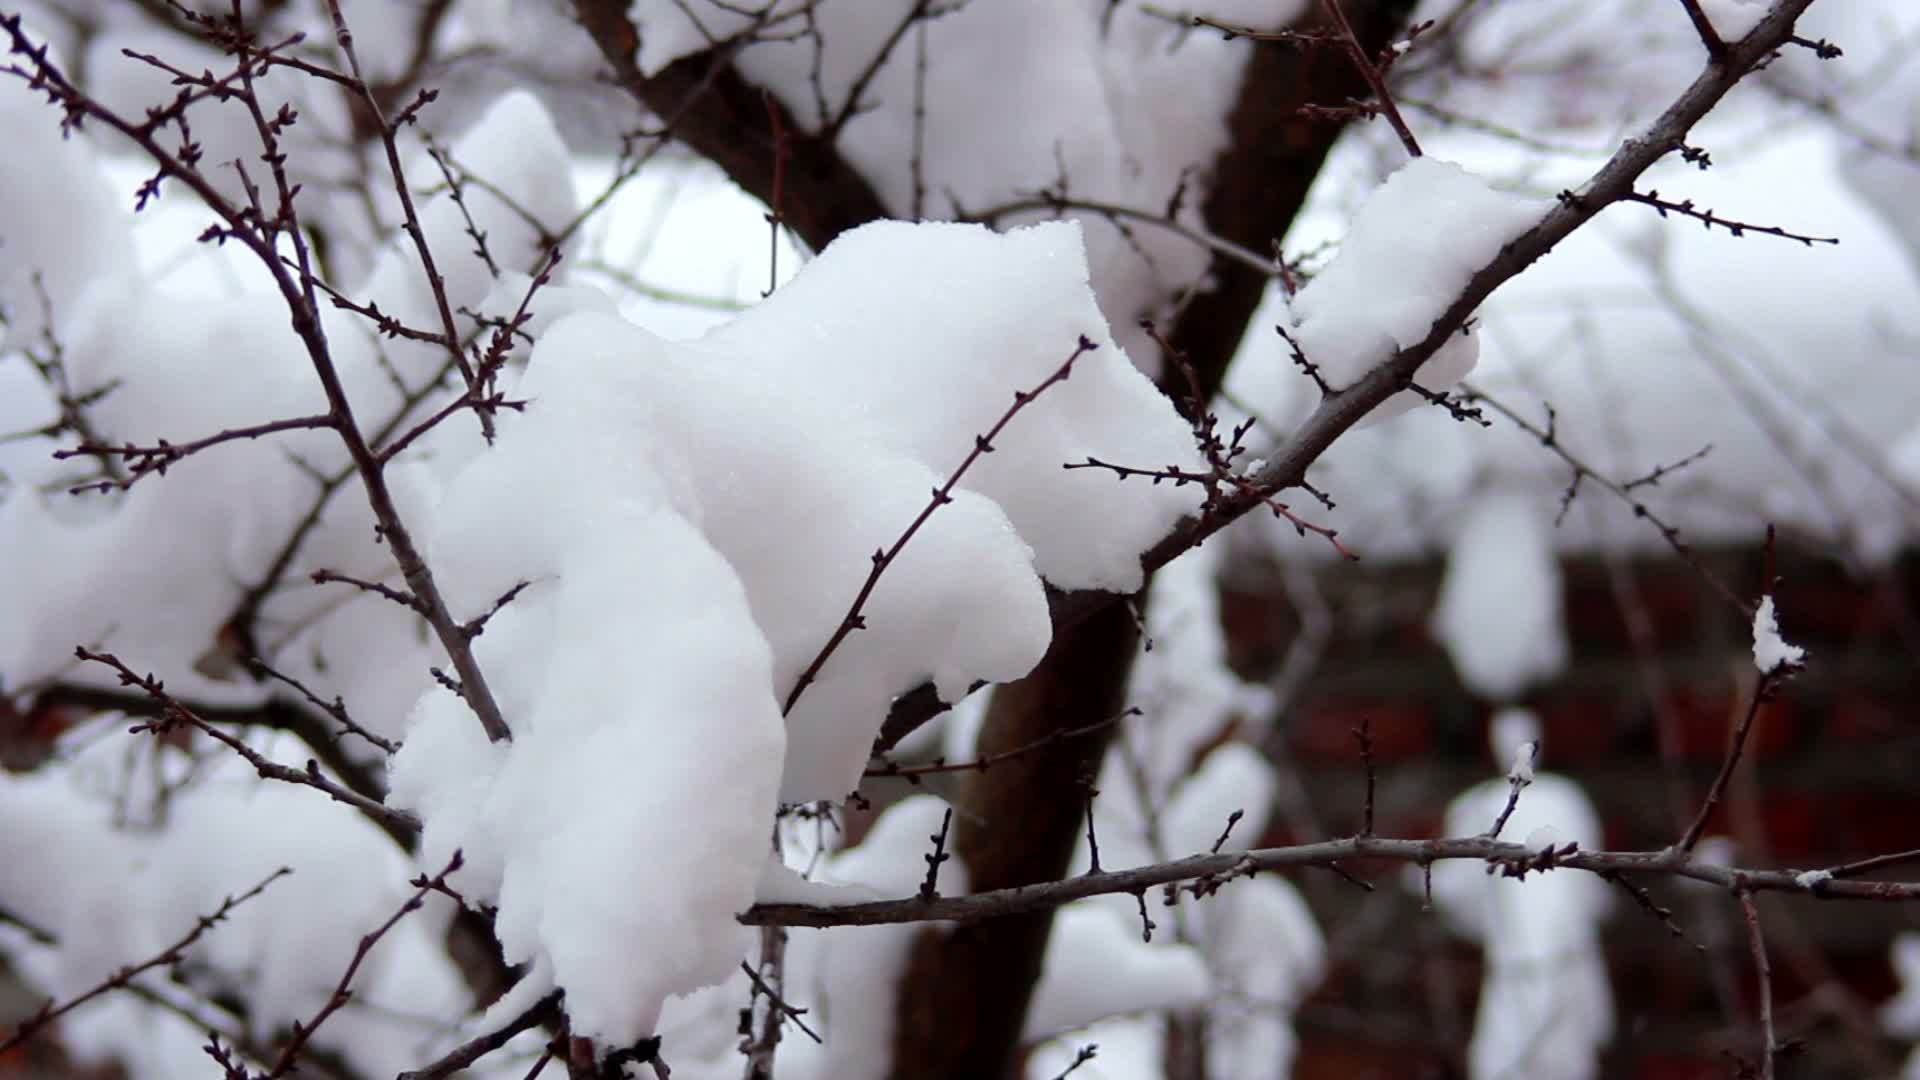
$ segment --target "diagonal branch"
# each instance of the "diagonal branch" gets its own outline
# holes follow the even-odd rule
[[[966,473],[979,458],[995,449],[992,443],[1020,412],[1049,388],[1066,380],[1078,359],[1097,348],[1091,340],[1082,335],[1073,351],[1054,371],[1028,391],[1015,391],[1013,402],[984,434],[975,436],[973,448],[940,487],[934,489],[928,503],[889,548],[874,552],[870,571],[849,609],[829,639],[799,676],[784,701],[782,714],[790,714],[807,687],[813,682],[826,662],[852,632],[866,627],[862,611],[882,576],[938,508],[953,501],[953,492]]]
[[[228,917],[235,908],[257,896],[278,879],[292,873],[291,868],[281,867],[243,893],[225,898],[216,911],[197,918],[194,926],[180,939],[146,961],[118,969],[97,985],[57,1007],[50,1001],[16,1027],[13,1033],[0,1043],[0,1054],[24,1043],[49,1023],[88,1002],[111,991],[130,986],[134,978],[148,971],[177,964],[183,960],[186,949]]]
[[[1397,351],[1349,387],[1329,394],[1251,479],[1251,484],[1228,495],[1212,514],[1183,521],[1141,556],[1142,567],[1152,572],[1280,492],[1303,483],[1307,470],[1338,439],[1389,397],[1411,385],[1413,376],[1470,318],[1498,288],[1513,279],[1607,207],[1630,197],[1636,180],[1657,161],[1681,149],[1686,135],[1738,82],[1793,38],[1794,23],[1814,0],[1777,0],[1769,13],[1746,38],[1730,45],[1723,61],[1710,64],[1639,137],[1629,139],[1586,183],[1560,200],[1535,225],[1511,241],[1474,274],[1421,340]],[[918,687],[897,699],[878,742],[884,751],[944,708],[930,687]],[[1119,599],[1114,593],[1082,591],[1050,594],[1055,634]]]

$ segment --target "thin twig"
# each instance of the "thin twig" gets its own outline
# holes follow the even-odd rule
[[[432,879],[421,876],[413,881],[416,891],[381,925],[360,939],[350,960],[328,999],[308,1022],[293,1021],[290,1034],[273,1066],[261,1080],[278,1080],[297,1068],[297,1059],[314,1032],[351,999],[351,984],[359,969],[376,944],[406,916],[422,907],[427,894],[445,887],[445,879],[463,865],[462,853],[456,850],[443,870]]]
[[[474,1064],[487,1055],[505,1046],[518,1035],[544,1024],[558,1016],[563,992],[556,990],[545,996],[500,1028],[475,1037],[433,1062],[418,1069],[400,1073],[395,1080],[443,1080]]]
[[[1380,110],[1386,117],[1410,157],[1422,157],[1422,150],[1395,103],[1379,68],[1361,44],[1339,0],[1323,0],[1323,5],[1340,30],[1347,51],[1354,64],[1374,94]]]
[[[114,457],[125,461],[126,471],[124,476],[77,485],[69,490],[76,493],[89,490],[104,491],[128,488],[147,475],[164,475],[168,468],[191,455],[230,442],[255,439],[287,431],[333,428],[337,422],[332,415],[323,414],[285,419],[223,430],[211,435],[181,443],[175,443],[162,439],[150,446],[144,445],[83,442],[73,448],[55,451],[52,456],[59,461],[82,456],[101,458]]]
[[[225,898],[216,911],[206,915],[198,916],[193,927],[175,943],[141,963],[120,968],[90,989],[58,1006],[50,1000],[34,1013],[18,1024],[11,1035],[0,1042],[0,1054],[26,1042],[48,1024],[93,999],[115,990],[129,986],[134,978],[148,971],[181,963],[186,950],[230,915],[233,910],[261,893],[276,880],[292,873],[291,868],[281,867],[243,893]]]
[[[828,640],[801,673],[786,697],[782,709],[783,715],[790,714],[804,692],[815,679],[826,662],[852,632],[866,627],[862,611],[882,576],[935,511],[953,500],[953,492],[972,465],[985,454],[994,451],[992,443],[1020,412],[1048,389],[1068,378],[1076,361],[1097,347],[1091,340],[1082,336],[1074,349],[1054,371],[1028,391],[1015,391],[1012,403],[984,435],[975,435],[973,448],[943,484],[933,490],[931,499],[889,548],[876,551],[871,558],[872,567],[846,614]]]
[[[1022,746],[965,761],[948,763],[943,758],[927,764],[904,766],[890,760],[879,766],[871,766],[862,774],[865,779],[896,777],[915,782],[922,776],[971,771],[985,772],[994,765],[1049,747],[1061,741],[1086,735],[1105,729],[1128,717],[1142,714],[1137,707],[1129,707],[1114,717],[1076,728],[1054,731],[1039,739]]]
[[[304,771],[271,761],[240,739],[215,726],[166,692],[162,682],[151,675],[140,676],[113,654],[92,652],[84,647],[78,647],[75,654],[81,660],[103,664],[116,672],[122,685],[140,688],[161,707],[159,719],[134,727],[135,732],[151,731],[161,735],[178,723],[189,724],[229,748],[249,763],[262,778],[315,788],[337,801],[357,809],[397,836],[417,834],[422,826],[419,819],[411,813],[394,809],[329,779],[320,771],[317,761],[309,760]]]
[[[1759,915],[1751,890],[1736,886],[1736,891],[1747,928],[1750,952],[1755,966],[1759,1003],[1759,1017],[1762,1041],[1760,1063],[1760,1080],[1774,1080],[1775,1028],[1774,1023],[1770,963],[1765,944]]]
[[[1568,870],[1688,879],[1731,890],[1738,878],[1753,892],[1787,892],[1823,900],[1920,901],[1920,881],[1874,882],[1835,879],[1811,894],[1793,871],[1730,868],[1683,856],[1671,848],[1654,851],[1589,851],[1570,845],[1553,849],[1550,860],[1525,845],[1482,837],[1407,839],[1359,836],[1294,846],[1200,855],[1125,870],[1077,875],[1051,882],[929,900],[912,897],[845,905],[757,904],[739,916],[742,924],[826,927],[947,921],[965,923],[1049,909],[1090,896],[1121,894],[1225,874],[1304,868],[1334,869],[1342,860],[1375,859],[1420,865],[1446,860],[1479,861],[1507,874]]]
[[[1761,675],[1745,711],[1734,732],[1732,743],[1695,817],[1674,848],[1682,854],[1690,854],[1698,842],[1713,812],[1724,794],[1731,777],[1743,754],[1744,748],[1762,703],[1770,697],[1783,678],[1784,670],[1777,668]]]

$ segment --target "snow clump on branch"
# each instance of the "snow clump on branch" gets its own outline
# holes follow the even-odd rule
[[[1198,501],[1193,492],[1156,487],[1117,501],[1110,485],[1058,466],[1092,453],[1126,460],[1196,462],[1189,431],[1115,345],[1092,301],[1077,225],[1055,223],[1000,236],[980,227],[888,224],[852,231],[767,302],[695,343],[671,344],[613,315],[589,311],[564,318],[541,335],[513,396],[527,400],[526,414],[502,416],[499,443],[455,472],[420,466],[412,486],[430,556],[458,618],[475,618],[520,580],[532,584],[489,621],[474,647],[515,730],[511,744],[489,744],[457,696],[438,686],[424,692],[393,770],[393,799],[422,813],[427,862],[464,849],[467,893],[497,904],[506,957],[565,988],[574,1032],[618,1046],[652,1032],[664,999],[726,978],[744,952],[735,914],[752,904],[776,801],[832,800],[854,789],[893,698],[927,679],[950,701],[977,682],[1016,679],[1041,658],[1051,637],[1044,586],[1136,590],[1144,578],[1137,556]],[[879,579],[851,632],[782,722],[781,703],[844,619],[874,563],[1009,406],[1059,368],[1083,336],[1094,344],[1063,381],[1031,399]]]

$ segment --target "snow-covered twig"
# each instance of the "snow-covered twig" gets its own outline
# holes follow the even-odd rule
[[[1527,741],[1516,748],[1514,760],[1508,774],[1509,792],[1505,805],[1485,835],[1489,838],[1498,838],[1517,806],[1521,792],[1534,782],[1534,767],[1539,748],[1538,741]]]

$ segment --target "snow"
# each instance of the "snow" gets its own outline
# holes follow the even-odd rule
[[[424,818],[423,869],[464,851],[463,892],[494,907],[505,954],[530,968],[529,987],[564,986],[574,1031],[616,1046],[652,1031],[668,998],[727,979],[750,939],[734,920],[760,886],[776,800],[839,798],[855,786],[892,697],[928,679],[951,701],[979,681],[1017,678],[1044,653],[1050,633],[1044,586],[1133,590],[1144,580],[1137,555],[1198,503],[1197,492],[1145,486],[1116,501],[1110,478],[1057,466],[1086,458],[1197,467],[1188,428],[1118,348],[1093,298],[1079,226],[1055,222],[999,236],[979,226],[883,224],[849,233],[761,305],[695,341],[672,344],[623,319],[607,296],[569,276],[542,290],[501,387],[528,407],[503,416],[491,450],[464,416],[417,441],[388,471],[396,499],[458,620],[479,618],[511,587],[527,585],[473,643],[516,738],[490,745],[462,700],[426,676],[444,658],[411,612],[341,588],[291,587],[269,597],[260,628],[269,655],[324,696],[340,693],[369,728],[407,737],[392,765],[391,800]],[[70,668],[73,642],[113,648],[201,701],[257,703],[267,689],[235,678],[216,646],[219,631],[315,498],[311,469],[332,473],[345,459],[329,432],[298,432],[202,453],[118,498],[82,504],[17,485],[0,508],[1,569],[0,670],[9,688],[107,674]],[[48,268],[77,385],[122,384],[97,411],[103,435],[146,442],[325,409],[310,367],[258,271],[190,252],[199,276],[177,287],[122,258],[110,229],[99,243],[34,242],[25,251],[68,263]],[[455,159],[499,189],[468,191],[467,205],[502,271],[473,255],[464,217],[445,192],[423,199],[420,214],[454,309],[502,317],[527,293],[540,235],[573,215],[572,171],[549,117],[529,94],[496,101],[452,147]],[[366,430],[397,422],[400,388],[438,376],[446,355],[417,341],[382,341],[352,315],[328,310],[322,320],[338,370]],[[861,610],[868,626],[842,644],[787,718],[780,705],[859,595],[874,551],[891,545],[1015,399],[1053,373],[1084,338],[1093,344],[1067,379],[1027,406],[902,552]],[[398,583],[353,485],[321,517],[287,576],[319,568]],[[439,325],[411,246],[396,238],[374,255],[356,294],[411,325]],[[82,192],[96,172],[83,136],[47,147]],[[64,212],[37,174],[0,172],[17,201]],[[46,118],[23,111],[6,119],[28,133]],[[231,376],[233,352],[250,356],[246,379]],[[415,416],[446,401],[429,393]]]
[[[482,898],[499,903],[498,930],[508,955],[566,987],[574,1030],[619,1046],[652,1031],[666,997],[724,979],[741,957],[735,914],[753,901],[774,802],[838,798],[855,787],[891,698],[926,678],[951,699],[978,681],[1017,678],[1042,656],[1050,635],[1041,575],[1056,564],[1067,585],[1137,586],[1137,552],[1191,506],[1191,493],[1117,506],[1090,475],[1042,466],[1089,455],[1158,461],[1192,448],[1181,423],[1107,338],[1088,295],[1073,225],[1052,225],[1000,238],[977,227],[882,225],[856,231],[815,260],[773,299],[696,342],[672,345],[607,312],[578,311],[544,330],[513,393],[529,402],[524,416],[503,416],[498,444],[458,469],[423,461],[406,480],[437,572],[457,618],[472,619],[520,580],[532,584],[489,622],[474,647],[516,735],[510,746],[488,745],[462,703],[438,687],[423,695],[393,770],[393,799],[426,819],[425,856],[465,849]],[[782,724],[779,704],[843,617],[871,569],[868,553],[890,545],[1020,388],[1037,385],[1085,335],[1103,346],[1014,420],[992,455],[904,548],[861,611],[871,631],[850,635]],[[662,828],[679,806],[701,806],[699,828]],[[986,349],[1000,362],[992,373],[963,363]],[[851,305],[857,282],[885,303]],[[916,380],[897,378],[904,356],[916,358]]]
[[[1486,949],[1487,971],[1469,1050],[1469,1074],[1478,1080],[1515,1075],[1561,1080],[1586,1080],[1599,1075],[1597,1053],[1613,1035],[1614,1011],[1597,926],[1612,902],[1605,883],[1590,874],[1553,870],[1520,880],[1486,872],[1482,864],[1451,860],[1432,866],[1431,885],[1434,902],[1451,926]],[[1508,822],[1507,835],[1525,836],[1529,849],[1575,842],[1586,848],[1598,848],[1602,834],[1596,810],[1580,786],[1567,778],[1538,772]],[[1502,777],[1472,787],[1448,804],[1444,828],[1449,837],[1482,834],[1506,805],[1511,785]],[[1491,727],[1496,761],[1512,757],[1514,737],[1528,735],[1530,715],[1514,709]],[[1406,878],[1410,889],[1424,888],[1419,872]]]
[[[1781,637],[1777,623],[1774,597],[1770,594],[1763,597],[1755,611],[1752,627],[1754,664],[1761,674],[1769,675],[1785,669],[1789,671],[1803,665],[1805,653],[1803,648],[1789,644]]]
[[[1165,1033],[1163,1021],[1156,1017],[1123,1017],[1109,1019],[1035,1047],[1027,1058],[1024,1075],[1028,1080],[1054,1080],[1072,1066],[1084,1048],[1093,1047],[1093,1055],[1071,1073],[1074,1080],[1158,1080],[1164,1077]]]
[[[1480,696],[1499,702],[1512,700],[1530,685],[1556,676],[1566,665],[1568,649],[1562,609],[1561,574],[1544,508],[1520,496],[1496,493],[1477,497],[1469,505],[1450,552],[1431,624],[1466,685]]]
[[[1144,943],[1138,914],[1124,915],[1110,906],[1070,905],[1056,915],[1025,1027],[1022,1041],[1034,1041],[1083,1027],[1110,1016],[1194,1008],[1206,1002],[1214,989],[1205,959],[1191,946]]]
[[[1077,462],[1092,454],[1105,460],[1201,467],[1189,430],[1178,424],[1153,384],[1130,367],[1107,332],[1089,286],[1080,225],[1052,222],[999,235],[979,226],[883,222],[851,230],[773,296],[702,339],[703,344],[732,354],[742,376],[808,390],[832,425],[858,426],[887,449],[913,455],[944,477],[1011,403],[1013,390],[1029,390],[1060,365],[1083,334],[1097,345],[1066,381],[1027,407],[966,476],[962,485],[997,502],[1034,551],[1035,570],[1058,588],[1132,592],[1145,580],[1137,556],[1199,502],[1190,490],[1142,488],[1117,501],[1111,475],[1034,467],[1033,462]],[[923,358],[955,356],[944,365]]]
[[[1715,30],[1725,42],[1737,41],[1747,36],[1769,12],[1770,4],[1763,0],[1701,0],[1701,6]]]
[[[1507,775],[1509,781],[1523,785],[1532,783],[1534,779],[1534,768],[1539,749],[1539,742],[1531,741],[1522,744],[1513,752],[1512,763]]]
[[[971,0],[909,30],[867,80],[857,111],[839,132],[834,147],[868,180],[884,204],[898,217],[916,216],[916,180],[924,188],[917,216],[948,220],[1031,199],[1034,192],[1065,183],[1069,197],[1160,211],[1180,185],[1188,192],[1177,221],[1198,227],[1208,167],[1227,140],[1226,120],[1251,43],[1196,32],[1134,5],[1034,5],[1022,0]],[[913,4],[909,0],[823,6],[810,10],[804,34],[794,4],[778,4],[760,40],[740,53],[737,64],[749,83],[771,89],[807,131],[817,131],[840,110]],[[1086,224],[1089,259],[1099,304],[1134,360],[1151,372],[1159,367],[1158,351],[1136,326],[1138,318],[1169,318],[1182,291],[1202,279],[1211,262],[1207,252],[1169,230],[1133,222],[1123,230],[1096,214],[1071,214]],[[743,16],[703,4],[697,22],[670,0],[638,0],[628,9],[641,28],[638,64],[648,73],[746,27]],[[1293,0],[1279,5],[1242,3],[1211,15],[1283,27],[1306,5]],[[1038,208],[1009,218],[1008,224],[1058,215]],[[926,64],[919,72],[917,39],[924,33]]]
[[[1709,172],[1675,162],[1656,165],[1642,185],[1750,220],[1843,239],[1811,250],[1785,242],[1765,253],[1729,236],[1622,207],[1602,215],[1493,295],[1478,313],[1480,359],[1469,382],[1544,429],[1552,406],[1556,444],[1621,484],[1712,446],[1705,458],[1631,494],[1694,544],[1754,544],[1770,522],[1871,572],[1915,536],[1920,485],[1901,463],[1919,381],[1907,359],[1920,328],[1912,300],[1918,282],[1910,160],[1871,150],[1820,123],[1784,125],[1777,100],[1735,94],[1699,137],[1742,150],[1717,154]],[[1468,27],[1461,47],[1503,79],[1481,87],[1450,83],[1441,101],[1471,115],[1533,132],[1558,123],[1559,141],[1611,146],[1616,117],[1600,113],[1644,94],[1670,95],[1698,68],[1699,38],[1675,3],[1621,0],[1621,10],[1546,1],[1493,7]],[[1513,492],[1551,522],[1571,479],[1566,462],[1489,407],[1485,430],[1426,406],[1391,422],[1349,432],[1316,464],[1312,480],[1339,504],[1316,517],[1369,561],[1440,556],[1457,533],[1460,504],[1481,493]],[[1768,77],[1812,82],[1807,92],[1845,103],[1856,126],[1896,148],[1914,131],[1914,70],[1889,54],[1883,21],[1915,18],[1882,5],[1815,5],[1801,31],[1849,45],[1847,60],[1826,66],[1788,54]],[[1277,439],[1289,435],[1319,397],[1271,327],[1289,321],[1286,300],[1273,289],[1243,343],[1227,385]],[[1336,149],[1307,210],[1288,237],[1290,254],[1336,249],[1387,157],[1397,166],[1400,151],[1389,136]],[[1584,183],[1598,157],[1523,153],[1492,135],[1423,130],[1428,156],[1452,158],[1498,185],[1546,195]],[[1551,534],[1556,551],[1667,552],[1657,528],[1589,480]],[[1266,522],[1259,526],[1288,557],[1331,558],[1324,542]],[[1910,73],[1882,84],[1859,73],[1882,69]],[[1601,21],[1637,27],[1629,36],[1596,26]]]
[[[858,1079],[886,1077],[891,1062],[897,985],[918,937],[930,929],[924,925],[904,924],[854,929],[791,931],[787,985],[790,998],[809,1010],[808,1021],[824,1038],[824,1046],[790,1033],[780,1052],[780,1074],[802,1080]],[[860,844],[824,861],[819,877],[828,882],[859,886],[893,898],[915,895],[926,875],[926,857],[948,809],[946,802],[930,795],[914,795],[890,807],[878,818]],[[935,887],[945,896],[967,892],[966,870],[957,858],[941,863]],[[727,1075],[739,1075],[739,1056],[728,1046]]]
[[[1881,1006],[1879,1017],[1880,1026],[1890,1034],[1900,1038],[1920,1039],[1920,933],[1910,931],[1895,937],[1890,949],[1890,961],[1900,985],[1899,993]]]
[[[1143,711],[1125,721],[1102,768],[1094,810],[1103,866],[1116,869],[1209,851],[1235,812],[1240,813],[1223,851],[1255,845],[1266,830],[1278,777],[1253,744],[1273,710],[1267,689],[1244,683],[1226,666],[1216,581],[1223,548],[1211,543],[1185,554],[1155,575],[1146,612],[1146,630],[1153,646],[1136,657],[1127,699]],[[1321,977],[1325,946],[1321,931],[1296,889],[1277,875],[1233,881],[1203,902],[1184,897],[1169,910],[1150,897],[1150,915],[1159,925],[1151,945],[1139,943],[1139,914],[1130,896],[1099,897],[1063,908],[1060,918],[1087,919],[1080,911],[1098,911],[1111,931],[1131,936],[1130,950],[1198,952],[1213,990],[1205,1003],[1208,1060],[1216,1063],[1217,1075],[1277,1080],[1289,1075],[1296,1041],[1291,1022],[1294,1009]],[[1044,1060],[1062,1069],[1077,1046],[1099,1041],[1103,1055],[1074,1074],[1134,1076],[1103,1037],[1111,1024],[1096,1024],[1043,1044]],[[1148,997],[1151,989],[1124,984],[1100,990],[1113,974],[1080,980],[1080,995]],[[1071,864],[1076,871],[1090,865],[1089,848],[1082,839]],[[1110,951],[1126,955],[1118,938]]]
[[[1896,936],[1891,946],[1890,959],[1901,989],[1894,997],[1880,1006],[1878,1017],[1881,1028],[1894,1037],[1911,1040],[1920,1039],[1920,934],[1909,931]],[[1920,1076],[1920,1046],[1916,1046],[1906,1060],[1901,1076],[1910,1080]]]
[[[5,132],[9,153],[0,159],[0,205],[37,209],[43,212],[7,215],[4,259],[0,259],[0,311],[7,324],[0,345],[39,345],[47,327],[41,291],[51,308],[55,327],[76,325],[71,321],[85,288],[130,261],[132,248],[126,203],[107,184],[100,171],[100,159],[89,139],[63,137],[56,113],[18,79],[0,79],[0,132]]]
[[[1831,871],[1823,869],[1805,871],[1796,875],[1795,879],[1797,884],[1810,891],[1827,882],[1833,880],[1833,875]]]
[[[0,815],[35,827],[0,831],[0,860],[35,871],[0,877],[0,906],[52,935],[57,945],[9,942],[9,957],[32,986],[61,1001],[77,995],[120,967],[156,955],[230,898],[256,885],[283,864],[293,869],[200,938],[185,954],[190,983],[200,993],[234,995],[248,1002],[248,1031],[256,1041],[314,1015],[330,995],[359,939],[401,908],[414,870],[383,833],[314,792],[259,781],[238,758],[223,751],[207,759],[193,785],[180,786],[190,766],[182,754],[153,742],[131,749],[114,737],[127,721],[118,717],[83,729],[65,743],[70,768],[18,776],[0,770]],[[342,1011],[328,1020],[315,1041],[368,1074],[392,1073],[445,1049],[438,1020],[468,1006],[464,985],[441,945],[451,905],[431,898],[425,908],[404,918],[370,953],[355,984],[356,1001],[368,1007]],[[61,1026],[69,1046],[86,1058],[124,1054],[155,1072],[196,1058],[205,1036],[137,999],[118,997],[78,1012]],[[265,752],[294,742],[281,736]]]
[[[71,647],[81,641],[119,651],[130,662],[164,673],[175,692],[207,701],[238,703],[263,699],[263,687],[222,678],[206,658],[249,585],[263,576],[317,494],[311,470],[329,474],[345,466],[345,452],[329,431],[294,431],[204,451],[114,499],[63,493],[76,468],[44,460],[12,475],[25,493],[0,505],[0,546],[19,557],[0,562],[0,593],[9,600],[8,618],[0,620],[0,671],[10,689],[60,677],[111,682],[110,673],[71,665]],[[68,375],[78,392],[115,385],[88,413],[101,438],[145,443],[201,437],[223,428],[326,411],[309,358],[287,330],[283,303],[257,268],[203,245],[190,250],[196,264],[166,274],[108,244],[96,257],[115,272],[94,272],[85,290],[54,296]],[[312,686],[340,690],[375,730],[392,733],[420,690],[420,674],[431,661],[418,643],[404,649],[423,662],[332,667],[325,662],[329,645],[356,657],[368,642],[398,644],[415,635],[412,618],[375,601],[352,603],[339,586],[286,588],[270,596],[261,615],[267,653]],[[570,172],[545,116],[530,98],[510,95],[452,145],[456,156],[495,166],[498,191],[553,229],[572,214]],[[446,355],[418,342],[379,342],[368,325],[323,303],[321,320],[336,368],[368,432],[390,423],[400,402],[383,366],[407,372],[416,383],[437,375]],[[334,500],[286,578],[299,581],[316,566],[374,579],[389,573],[390,557],[373,539],[372,517],[357,489]],[[480,308],[494,286],[445,194],[422,205],[423,221],[456,307]],[[365,287],[385,311],[434,326],[419,270],[396,251]],[[499,197],[475,195],[468,204],[501,260],[527,243],[533,227]],[[39,201],[48,220],[62,221],[71,210],[30,186],[0,191],[10,200]],[[476,425],[468,422],[427,443],[478,444]],[[208,276],[240,266],[234,286],[211,289]],[[22,114],[17,125],[28,138],[43,117]],[[504,146],[530,151],[514,160],[488,148]],[[235,355],[248,357],[245,378],[233,377]],[[371,683],[364,697],[339,672]],[[78,134],[63,145],[84,152],[88,139]],[[411,676],[404,688],[393,686],[396,667]],[[183,214],[204,228],[205,210]]]
[[[1410,160],[1374,191],[1352,223],[1335,258],[1290,300],[1294,336],[1304,355],[1333,390],[1348,388],[1399,350],[1419,343],[1477,270],[1546,213],[1547,203],[1496,190],[1461,167],[1429,156]],[[1415,382],[1431,391],[1446,390],[1470,372],[1478,355],[1478,342],[1471,332],[1454,335],[1418,372]],[[1369,415],[1376,422],[1414,408],[1422,399],[1412,391],[1402,391]]]

